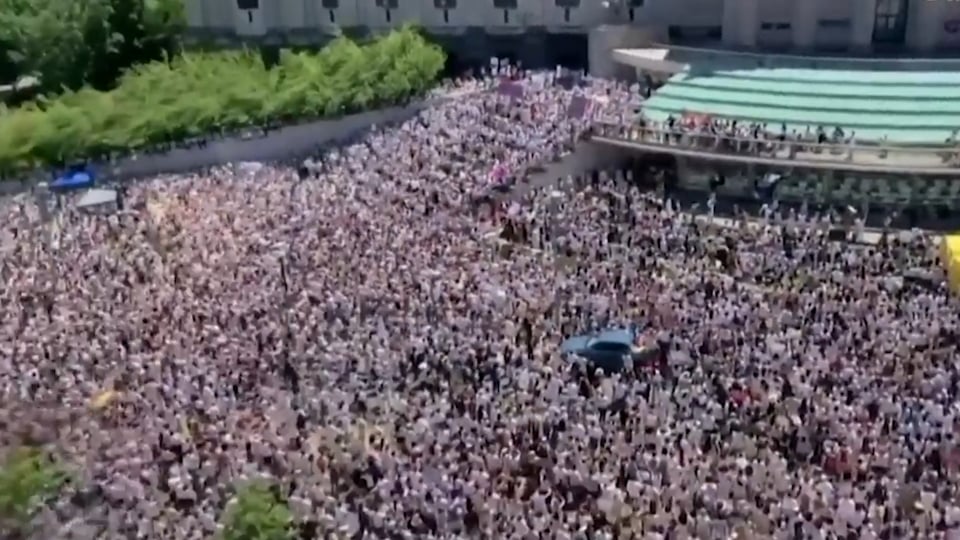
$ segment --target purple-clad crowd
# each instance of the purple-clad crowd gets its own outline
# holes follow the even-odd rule
[[[797,215],[717,223],[692,217],[640,188],[643,180],[617,170],[520,188],[476,206],[496,175],[512,176],[568,153],[593,118],[619,121],[632,115],[634,92],[620,83],[593,80],[585,89],[566,90],[540,75],[527,77],[522,98],[481,90],[435,105],[400,126],[378,129],[358,143],[315,157],[306,178],[293,166],[232,166],[129,184],[121,213],[101,217],[66,209],[44,223],[35,205],[22,201],[4,202],[0,249],[0,446],[39,445],[59,458],[75,480],[36,517],[37,538],[190,539],[214,538],[237,487],[255,479],[273,484],[294,513],[299,538],[573,540],[656,539],[861,539],[956,538],[960,533],[958,307],[944,287],[903,277],[904,270],[937,269],[937,246],[925,236],[858,247],[829,239],[816,216]],[[559,351],[565,337],[629,323],[646,324],[662,360],[610,374]],[[581,92],[593,103],[588,115],[569,115],[570,101]]]

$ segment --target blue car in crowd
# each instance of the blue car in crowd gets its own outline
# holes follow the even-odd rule
[[[625,358],[632,358],[634,362],[646,363],[656,357],[657,345],[645,346],[636,345],[638,330],[635,326],[626,328],[612,329],[568,338],[561,344],[561,352],[566,356],[575,356],[584,358],[609,373],[617,372],[623,369]]]

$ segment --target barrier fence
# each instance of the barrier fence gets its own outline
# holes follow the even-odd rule
[[[821,144],[803,140],[771,138],[756,139],[726,134],[687,129],[670,129],[658,126],[627,125],[599,122],[593,125],[591,136],[637,143],[716,153],[788,160],[814,161],[842,165],[851,163],[876,166],[915,167],[929,169],[942,169],[946,172],[960,173],[960,153],[956,147],[913,147],[876,145],[858,142]]]

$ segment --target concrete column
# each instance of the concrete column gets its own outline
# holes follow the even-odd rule
[[[813,48],[815,43],[818,18],[818,11],[819,3],[815,1],[796,1],[794,5],[794,10],[792,23],[793,31],[793,46],[798,49],[803,50],[808,50]]]
[[[910,11],[908,17],[908,25],[906,38],[907,46],[918,52],[929,52],[936,48],[944,31],[943,26],[946,19],[946,7],[949,3],[945,1],[915,1],[910,3]]]
[[[741,15],[741,46],[748,48],[756,47],[759,28],[759,0],[739,0],[742,8]]]
[[[872,47],[873,32],[876,12],[876,8],[877,0],[852,0],[854,5],[852,26],[851,31],[851,49],[858,52],[862,52],[869,51]]]
[[[722,30],[722,42],[725,47],[733,47],[737,45],[739,41],[739,15],[738,4],[739,0],[723,0]]]
[[[759,21],[758,0],[724,0],[724,7],[722,25],[723,42],[725,46],[744,48],[751,48],[756,46]]]

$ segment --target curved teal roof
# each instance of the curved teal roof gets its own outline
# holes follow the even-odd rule
[[[956,129],[960,129],[960,71],[888,71],[770,68],[740,69],[713,69],[707,64],[694,64],[687,72],[675,75],[647,101],[644,108],[648,117],[657,120],[692,112],[769,124],[778,130],[781,123],[799,131],[820,126],[827,128],[839,126],[856,132],[857,140],[876,140],[886,136],[890,143],[940,145]]]

